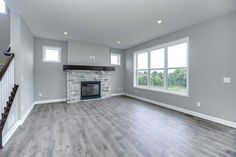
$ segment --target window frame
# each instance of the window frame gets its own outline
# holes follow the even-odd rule
[[[7,14],[8,13],[7,6],[5,0],[2,0],[4,4],[4,8],[5,8],[4,12],[1,12],[0,10],[0,14]]]
[[[110,53],[110,64],[114,66],[121,66],[121,54],[117,53]],[[118,64],[112,64],[111,61],[111,57],[113,56],[117,56],[118,58]]]
[[[43,62],[50,63],[61,63],[61,47],[47,46],[44,45],[43,47],[42,60]],[[57,50],[58,52],[58,60],[56,61],[46,60],[46,53],[47,49],[53,50]]]
[[[133,76],[134,74],[133,81],[133,87],[139,89],[143,89],[143,90],[159,92],[169,94],[181,96],[189,97],[189,37],[186,37],[184,38],[166,43],[161,45],[156,46],[146,49],[140,51],[134,52],[133,56],[134,60],[134,65]],[[187,43],[187,67],[174,67],[168,68],[168,47],[175,46],[175,45],[184,44],[182,43]],[[186,69],[187,73],[187,83],[186,85],[187,91],[185,92],[172,91],[168,90],[168,70],[172,70],[170,69]],[[163,89],[159,88],[154,88],[150,86],[150,72],[153,70],[164,70],[164,82]],[[151,51],[152,51],[156,50],[164,48],[164,68],[151,68]],[[136,69],[138,68],[137,55],[146,52],[148,52],[148,69]],[[146,86],[141,86],[137,84],[137,80],[138,72],[139,71],[141,70],[145,70],[148,71],[148,85]]]

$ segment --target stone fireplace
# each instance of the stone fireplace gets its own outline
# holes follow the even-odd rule
[[[113,71],[113,69],[99,68],[91,69],[91,67],[89,68],[84,68],[84,66],[82,66],[83,68],[82,67],[83,70],[74,70],[76,69],[80,69],[82,68],[69,68],[64,66],[64,68],[62,69],[66,70],[67,76],[67,102],[70,103],[74,102],[81,101],[81,82],[86,82],[90,81],[92,82],[96,81],[100,82],[100,98],[106,98],[111,96],[111,71]],[[84,70],[85,69],[90,69],[88,70]]]

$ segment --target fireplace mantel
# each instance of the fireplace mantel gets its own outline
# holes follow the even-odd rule
[[[82,65],[63,65],[63,69],[64,71],[67,70],[84,70],[99,71],[115,71],[115,67],[109,66],[98,66]]]

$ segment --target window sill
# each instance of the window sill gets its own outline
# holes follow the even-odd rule
[[[160,89],[150,88],[139,86],[134,86],[135,89],[140,89],[150,91],[158,92],[167,94],[181,96],[185,97],[189,97],[189,93],[183,93],[171,91],[168,91]]]
[[[59,63],[60,65],[61,61],[45,61],[44,59],[43,63]]]
[[[118,64],[111,64],[111,66],[121,67],[120,66],[122,65]]]

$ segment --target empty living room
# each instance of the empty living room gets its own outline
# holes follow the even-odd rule
[[[236,6],[236,0],[63,0],[0,0],[0,157],[236,157]]]

